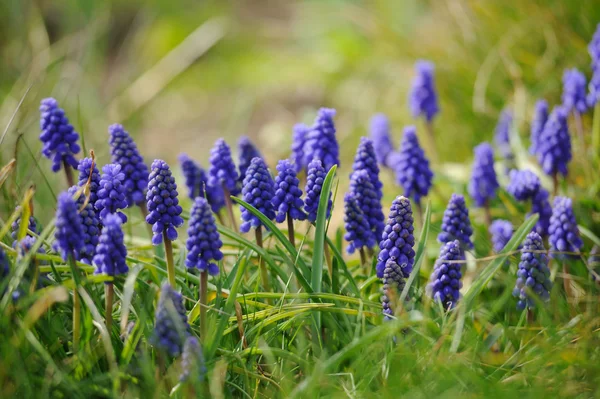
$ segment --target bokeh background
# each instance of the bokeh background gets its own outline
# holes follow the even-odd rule
[[[100,164],[108,162],[107,126],[116,122],[123,123],[137,141],[148,163],[158,156],[175,165],[177,156],[183,150],[205,165],[214,140],[224,136],[234,149],[239,136],[248,135],[258,144],[272,168],[278,159],[287,156],[295,122],[311,123],[320,105],[338,109],[336,121],[341,149],[342,169],[348,169],[361,135],[368,134],[369,118],[378,111],[389,115],[397,144],[404,126],[413,123],[408,107],[408,95],[415,61],[422,58],[434,61],[442,111],[435,123],[440,162],[435,167],[439,180],[452,173],[458,180],[465,177],[473,146],[484,140],[491,140],[499,113],[505,106],[514,109],[516,147],[527,148],[530,115],[536,98],[544,97],[553,105],[560,101],[562,71],[575,65],[589,76],[587,45],[600,19],[600,3],[596,0],[491,0],[268,1],[78,0],[42,1],[0,0],[0,135],[9,126],[0,148],[1,164],[17,154],[19,170],[9,189],[20,194],[33,182],[37,187],[38,207],[51,213],[54,204],[39,200],[53,188],[65,186],[62,175],[43,176],[39,166],[48,163],[39,157],[39,99],[55,96],[85,140],[86,150],[94,148]],[[424,133],[422,122],[417,122],[420,134]],[[12,201],[5,189],[3,200]]]

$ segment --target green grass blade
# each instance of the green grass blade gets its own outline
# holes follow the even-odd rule
[[[428,201],[424,217],[424,221],[422,230],[419,238],[419,242],[416,253],[414,267],[401,294],[399,299],[399,303],[403,304],[408,294],[409,290],[417,276],[419,275],[419,271],[424,258],[426,256],[425,249],[429,233],[430,226],[431,220],[431,212],[430,205],[429,201]]]
[[[328,201],[337,166],[335,164],[327,174],[322,187],[317,214],[313,254],[311,285],[314,292],[320,292],[321,290],[322,279],[324,259],[324,250],[326,231]]]

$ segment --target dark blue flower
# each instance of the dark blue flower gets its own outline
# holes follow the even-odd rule
[[[151,172],[149,176],[148,190],[146,195],[147,201],[147,206],[149,213],[145,221],[153,226],[152,230],[154,234],[152,240],[153,245],[159,245],[162,241],[163,235],[166,231],[166,238],[171,241],[177,239],[178,235],[175,228],[180,226],[184,223],[181,217],[182,207],[179,205],[177,187],[176,183],[168,164],[164,160],[156,159],[151,166]]]
[[[173,289],[166,281],[162,286],[159,301],[156,309],[155,324],[154,332],[150,341],[157,349],[175,357],[181,354],[185,341],[191,333],[191,330],[187,320],[186,310],[183,304],[183,299],[181,294]]]
[[[543,99],[541,99],[536,102],[534,116],[531,125],[531,145],[529,151],[531,155],[537,155],[540,145],[540,141],[543,130],[546,123],[548,119],[549,113],[549,107],[547,101]]]
[[[89,203],[93,206],[96,202],[98,198],[97,195],[100,185],[100,173],[95,162],[92,158],[84,158],[80,160],[77,168],[79,172],[78,184],[81,188],[86,185],[89,181]]]
[[[598,101],[600,101],[600,24],[598,24],[596,30],[588,47],[589,52],[592,60],[591,64],[592,74],[589,84],[589,93],[587,99],[588,106],[591,107],[595,106]]]
[[[565,109],[561,107],[555,107],[545,125],[540,138],[539,146],[539,150],[537,154],[538,161],[545,173],[551,176],[559,173],[566,177],[567,174],[567,166],[572,157],[571,150],[571,140],[568,128],[567,119],[567,113]]]
[[[549,292],[553,286],[550,280],[550,271],[547,265],[547,258],[541,236],[535,232],[530,232],[524,242],[521,251],[521,260],[518,268],[516,285],[513,291],[513,296],[518,298],[517,309],[521,310],[534,307],[534,300],[527,294],[526,286],[543,301],[549,301]]]
[[[195,336],[189,336],[186,340],[184,345],[182,357],[182,371],[179,380],[182,382],[189,381],[194,383],[203,381],[207,372],[201,344]]]
[[[309,163],[308,167],[306,189],[305,187],[306,196],[304,202],[305,204],[304,209],[308,215],[307,217],[309,221],[314,223],[316,221],[321,192],[323,187],[324,181],[327,174],[320,160],[316,159]],[[331,197],[331,193],[330,191],[326,218],[330,218],[332,204]]]
[[[390,320],[394,313],[391,304],[391,298],[395,296],[399,296],[403,290],[412,270],[412,265],[406,264],[398,264],[395,259],[389,258],[386,262],[383,271],[382,281],[383,283],[383,294],[381,298],[383,311],[386,320]]]
[[[108,127],[110,136],[109,143],[111,147],[112,162],[121,165],[121,169],[124,174],[124,178],[123,183],[125,187],[128,206],[137,205],[141,203],[144,199],[148,183],[148,168],[138,150],[136,144],[131,137],[128,132],[124,130],[123,126],[119,124],[114,124]]]
[[[358,205],[366,218],[368,225],[368,227],[376,239],[380,239],[385,226],[383,213],[381,209],[381,202],[378,197],[377,193],[372,183],[368,171],[363,169],[364,170],[358,170],[352,173],[350,183],[350,192],[354,194]]]
[[[495,128],[494,139],[495,144],[501,156],[505,161],[512,162],[514,157],[511,146],[510,139],[510,131],[512,127],[513,120],[513,116],[511,111],[505,108],[501,113],[497,124]]]
[[[123,183],[125,176],[121,169],[121,164],[108,164],[102,167],[102,173],[97,194],[98,199],[95,203],[94,206],[97,211],[101,221],[109,214],[117,214],[121,219],[124,224],[127,220],[126,215],[118,210],[128,208],[126,197],[126,189]]]
[[[512,170],[509,175],[510,181],[507,187],[507,192],[515,197],[519,201],[527,201],[531,200],[532,206],[532,213],[539,213],[539,219],[534,229],[541,235],[545,236],[548,230],[549,222],[552,210],[548,200],[549,195],[548,191],[543,188],[537,175],[529,170]]]
[[[346,233],[344,237],[349,244],[347,248],[348,253],[354,253],[355,249],[360,249],[364,247],[371,248],[376,244],[375,236],[371,230],[368,219],[359,205],[356,193],[350,192],[345,195],[344,201],[345,205],[344,210],[344,218]]]
[[[579,230],[572,207],[572,199],[558,196],[554,198],[554,202],[548,231],[549,233],[549,242],[552,252],[560,252],[579,253],[583,245]],[[552,253],[553,258],[565,259],[571,257],[567,254],[557,253]]]
[[[299,173],[303,169],[307,167],[306,161],[304,155],[304,147],[306,140],[307,135],[310,129],[307,125],[300,123],[293,126],[293,135],[291,149],[292,152],[291,157],[291,161],[293,162],[296,172]]]
[[[81,219],[78,213],[78,208],[76,203],[68,192],[63,192],[58,196],[57,203],[55,235],[55,247],[60,253],[64,261],[67,261],[68,257],[73,256],[75,260],[80,258],[80,253],[84,247],[83,230]]]
[[[413,213],[409,200],[403,196],[398,196],[392,203],[385,228],[379,244],[380,250],[376,267],[377,277],[382,278],[388,260],[391,259],[401,266],[408,276],[412,270],[415,254],[413,247],[415,242],[414,237]]]
[[[382,189],[383,186],[379,178],[379,170],[373,145],[373,142],[369,139],[362,137],[355,156],[352,169],[353,171],[350,178],[351,182],[357,180],[354,175],[363,171],[373,188],[375,197],[370,200],[369,209],[363,209],[376,238],[380,238],[383,231],[385,217],[382,210],[381,200],[383,196]],[[362,208],[364,204],[359,195],[357,199]],[[353,189],[355,193],[359,194],[359,190]]]
[[[288,216],[293,220],[306,220],[306,215],[303,210],[304,202],[302,199],[302,191],[299,187],[299,180],[296,176],[296,172],[293,164],[288,160],[280,160],[277,166],[278,175],[275,180],[275,195],[272,200],[273,205],[277,213],[275,218],[278,223],[282,223]]]
[[[574,112],[583,113],[587,111],[588,106],[586,96],[586,80],[585,75],[575,68],[565,70],[563,76],[563,83],[562,104],[567,113]]]
[[[489,227],[489,231],[491,235],[491,239],[493,246],[494,252],[499,253],[501,252],[512,237],[513,233],[513,226],[511,222],[506,220],[498,219],[493,222]]]
[[[552,208],[549,201],[549,192],[542,187],[540,187],[540,190],[536,193],[532,199],[532,203],[531,212],[527,216],[537,213],[539,215],[539,219],[534,229],[540,235],[544,236],[548,234],[548,230],[552,213]]]
[[[416,75],[412,83],[412,87],[409,99],[411,111],[414,117],[424,116],[427,121],[430,123],[439,111],[439,107],[434,79],[434,67],[433,63],[422,60],[418,60],[415,65]]]
[[[428,284],[427,289],[433,300],[439,302],[447,309],[455,307],[460,297],[460,290],[462,287],[462,277],[461,268],[462,264],[465,259],[464,253],[461,247],[463,244],[457,240],[449,241],[442,245],[439,257],[436,262]]]
[[[98,243],[100,232],[100,222],[97,216],[94,208],[89,201],[86,205],[86,198],[84,194],[80,193],[77,198],[76,202],[79,210],[79,215],[82,227],[83,247],[81,251],[79,260],[87,264],[91,264],[96,251],[96,247]],[[68,191],[71,196],[75,197],[81,188],[73,185]]]
[[[219,266],[214,262],[222,259],[223,255],[221,251],[222,243],[215,221],[207,200],[201,197],[196,197],[192,208],[190,214],[188,233],[188,238],[186,242],[186,247],[188,251],[187,257],[185,263],[188,268],[196,268],[203,272],[207,272],[213,276],[219,273]]]
[[[207,182],[207,178],[204,169],[186,154],[182,153],[178,157],[181,167],[183,175],[185,179],[185,183],[188,189],[188,197],[193,200],[197,197],[205,197],[205,187]]]
[[[239,181],[241,185],[245,176],[247,168],[250,166],[252,159],[256,157],[263,158],[262,155],[254,144],[250,140],[247,136],[241,136],[238,142],[239,158]]]
[[[226,142],[222,139],[218,139],[211,151],[210,159],[209,178],[208,182],[210,186],[217,187],[221,187],[227,189],[231,195],[235,195],[239,194],[238,181],[239,175],[231,155],[231,151]]]
[[[41,101],[40,110],[41,114],[40,127],[41,131],[40,138],[43,144],[42,153],[45,157],[52,160],[52,168],[53,172],[58,172],[63,163],[77,169],[78,163],[74,155],[80,152],[80,147],[77,142],[80,137],[68,120],[63,109],[59,108],[57,101],[53,98],[46,98]]]
[[[487,143],[483,143],[474,148],[475,158],[472,167],[471,177],[468,188],[469,194],[473,199],[477,207],[482,207],[489,203],[496,195],[496,191],[499,186],[494,168],[494,153],[491,145]]]
[[[432,183],[433,174],[429,166],[429,162],[420,146],[416,133],[415,126],[409,126],[404,129],[403,136],[399,153],[395,157],[393,166],[395,173],[397,183],[403,187],[404,191],[404,195],[412,199],[418,204],[422,197],[427,196]]]
[[[242,189],[242,194],[243,200],[257,209],[269,219],[271,220],[275,219],[275,213],[274,206],[272,201],[275,195],[275,185],[266,165],[262,159],[257,157],[252,160],[244,178]],[[259,228],[262,224],[259,218],[253,214],[244,207],[242,207],[241,212],[242,223],[239,229],[243,232],[247,232],[252,228]]]
[[[370,124],[370,136],[372,140],[375,154],[378,163],[383,166],[390,168],[393,166],[389,162],[388,156],[394,151],[394,146],[390,134],[390,125],[387,117],[383,114],[377,114],[372,117]]]
[[[473,244],[471,240],[471,236],[473,232],[469,216],[469,212],[463,196],[458,194],[452,194],[442,220],[441,231],[438,236],[437,240],[441,243],[447,243],[458,239],[463,249],[473,249]]]
[[[121,219],[117,215],[109,214],[103,221],[103,226],[95,256],[93,258],[93,263],[97,266],[96,273],[111,276],[126,274],[129,270],[126,263],[127,250],[124,244],[124,238]]]
[[[317,159],[321,160],[324,168],[327,172],[335,165],[339,165],[339,146],[336,137],[336,130],[333,119],[336,113],[335,109],[324,108],[320,108],[314,123],[310,130],[306,135],[305,144],[303,149],[304,155],[304,164],[309,164],[312,160]]]

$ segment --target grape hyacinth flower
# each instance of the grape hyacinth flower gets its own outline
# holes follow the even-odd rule
[[[300,171],[304,169],[309,165],[305,163],[304,151],[304,147],[306,140],[307,135],[310,129],[307,125],[300,123],[293,126],[293,133],[291,149],[291,161],[293,162],[296,173],[300,173]]]
[[[77,168],[78,162],[73,156],[80,152],[80,147],[77,142],[80,135],[76,132],[66,116],[64,110],[58,107],[58,102],[53,98],[46,98],[41,101],[40,109],[41,115],[40,126],[41,130],[40,139],[43,143],[42,154],[47,158],[52,160],[52,172],[58,172],[63,164],[64,166],[69,186],[74,185],[71,169],[67,167]]]
[[[386,262],[382,279],[383,285],[382,306],[385,320],[391,320],[394,313],[392,299],[394,296],[400,294],[403,290],[411,272],[413,267],[409,267],[408,264],[399,265],[396,260],[389,258]]]
[[[530,309],[534,307],[534,300],[528,295],[526,286],[542,300],[549,301],[549,292],[552,287],[552,283],[550,279],[550,271],[547,265],[547,258],[541,236],[535,232],[530,232],[524,242],[521,251],[521,258],[517,274],[517,279],[515,287],[513,291],[513,296],[518,298],[517,309],[522,311],[526,308]]]
[[[179,380],[181,382],[185,382],[198,383],[203,381],[207,372],[201,344],[196,337],[190,335],[186,340],[183,348],[182,361],[182,371]]]
[[[534,229],[539,234],[543,236],[547,235],[550,218],[552,211],[550,204],[548,200],[549,194],[541,185],[539,178],[531,170],[512,170],[509,175],[510,181],[507,187],[507,192],[513,196],[519,201],[526,201],[531,200],[532,208],[531,213],[539,213],[539,219]]]
[[[540,147],[540,142],[542,133],[545,125],[548,119],[549,113],[549,107],[547,101],[543,99],[541,99],[536,102],[534,115],[533,120],[531,124],[531,145],[529,149],[530,155],[537,155]]]
[[[110,276],[115,276],[125,274],[129,271],[126,263],[127,249],[124,244],[124,235],[122,229],[122,221],[116,214],[109,214],[103,221],[103,225],[95,255],[93,258],[93,263],[97,268],[95,274],[104,274]]]
[[[84,263],[92,265],[92,260],[96,252],[100,233],[100,222],[97,216],[94,208],[90,202],[86,203],[86,197],[81,192],[75,201],[79,210],[79,216],[81,221],[83,242],[83,247],[81,250],[79,260]],[[73,186],[67,191],[73,198],[81,188],[77,186]]]
[[[394,146],[390,134],[390,125],[387,117],[383,114],[377,114],[372,117],[370,124],[370,135],[377,161],[382,166],[390,168],[394,165],[390,164],[389,155],[394,152]]]
[[[108,164],[102,167],[102,173],[97,194],[98,200],[95,202],[94,206],[98,212],[98,215],[102,221],[108,214],[117,214],[121,219],[124,224],[127,220],[126,215],[118,210],[128,208],[126,197],[126,188],[124,185],[125,174],[122,172],[120,164]]]
[[[244,179],[242,191],[243,200],[257,209],[271,220],[275,219],[275,212],[273,203],[273,199],[275,195],[275,185],[264,161],[261,158],[255,157],[248,168]],[[242,207],[241,215],[242,219],[242,223],[240,229],[243,233],[249,232],[251,228],[258,229],[262,226],[261,220],[246,209]]]
[[[231,195],[235,195],[239,194],[239,190],[237,184],[239,176],[231,155],[231,151],[225,140],[220,139],[215,142],[215,146],[211,149],[209,175],[209,185],[217,187],[221,187],[228,192],[226,192],[226,199]]]
[[[79,161],[77,168],[79,172],[78,182],[78,186],[83,187],[89,182],[89,202],[93,207],[97,200],[98,200],[97,193],[100,187],[100,182],[101,176],[96,164],[95,160],[91,158],[84,158]]]
[[[305,144],[303,148],[304,156],[304,164],[309,164],[312,160],[317,159],[321,160],[324,168],[327,172],[335,165],[339,165],[339,146],[336,137],[336,130],[333,119],[336,113],[335,109],[324,108],[320,108],[314,123],[310,130],[306,135]]]
[[[491,221],[489,215],[489,204],[490,200],[494,199],[496,195],[496,191],[499,186],[494,168],[494,153],[491,145],[487,143],[482,143],[474,148],[475,158],[472,167],[471,177],[468,188],[469,194],[474,201],[477,207],[485,207],[488,215],[488,222]]]
[[[350,177],[351,182],[358,180],[354,175],[364,172],[366,178],[373,187],[375,197],[371,199],[369,210],[362,208],[369,221],[369,225],[374,233],[376,238],[381,237],[385,224],[384,222],[385,218],[382,209],[381,201],[383,197],[382,189],[383,185],[379,178],[379,169],[372,140],[362,137],[355,156],[352,169],[353,171]],[[363,201],[359,198],[359,204]],[[353,191],[358,192],[358,190]]]
[[[149,178],[148,189],[146,197],[149,214],[146,219],[147,223],[153,225],[153,233],[152,244],[159,245],[163,239],[164,233],[166,240],[172,241],[178,238],[176,227],[180,227],[183,223],[181,216],[182,209],[179,205],[177,187],[176,183],[169,166],[165,161],[157,159],[152,162],[151,171]]]
[[[161,288],[161,292],[158,304],[156,310],[154,333],[150,340],[151,344],[161,351],[171,356],[175,357],[181,354],[185,341],[191,334],[191,330],[187,320],[186,310],[183,304],[183,299],[181,294],[173,289],[169,283],[164,282]]]
[[[347,252],[351,254],[355,252],[356,248],[363,252],[363,247],[372,248],[376,243],[375,237],[371,229],[367,218],[359,205],[356,193],[350,192],[345,195],[344,201],[345,205],[344,210],[344,218],[346,233],[344,237],[348,243]],[[364,266],[364,258],[362,262]]]
[[[562,104],[566,111],[568,113],[572,112],[581,114],[586,112],[588,108],[586,98],[586,80],[585,75],[575,68],[571,69],[568,69],[564,71],[562,82],[563,82]]]
[[[20,228],[22,213],[21,208],[22,207],[18,206],[15,211],[21,213],[12,224],[10,229],[11,233],[11,237],[13,240],[13,248],[17,241]],[[39,234],[37,223],[34,217],[30,215],[28,226],[28,230],[34,233]],[[26,232],[26,236],[30,236],[30,232]]]
[[[510,141],[510,132],[513,122],[513,116],[511,111],[505,108],[501,113],[495,129],[494,140],[496,146],[500,154],[506,165],[506,169],[507,173],[511,169],[514,159]]]
[[[247,136],[241,136],[238,142],[239,156],[239,176],[238,180],[241,185],[245,176],[247,168],[250,166],[252,159],[256,157],[263,158],[261,154],[257,148],[250,140]]]
[[[381,209],[381,202],[371,180],[368,171],[363,169],[364,170],[358,170],[352,173],[349,188],[356,198],[357,204],[363,213],[367,222],[367,226],[372,233],[374,238],[380,238],[385,226],[383,213]]]
[[[185,179],[185,183],[188,189],[188,195],[191,200],[194,201],[196,197],[206,197],[206,193],[205,190],[207,179],[205,171],[201,168],[199,164],[197,163],[185,153],[181,153],[178,158],[181,166],[182,173]]]
[[[571,150],[571,140],[568,128],[566,109],[559,107],[555,107],[545,125],[540,139],[539,150],[537,155],[539,163],[546,174],[553,177],[555,185],[555,193],[558,188],[558,173],[566,176],[568,171],[567,166],[572,157]]]
[[[461,242],[457,240],[445,242],[441,249],[440,254],[436,262],[428,284],[427,289],[433,300],[441,303],[446,310],[455,307],[460,297],[460,290],[462,287],[461,261],[465,260]]]
[[[550,219],[549,234],[549,242],[552,252],[551,256],[554,258],[563,259],[567,259],[573,255],[561,254],[565,252],[574,253],[579,253],[583,245],[579,230],[572,207],[572,199],[565,197],[555,197],[553,206],[552,215]]]
[[[593,36],[588,46],[588,50],[592,60],[591,64],[592,74],[589,84],[589,93],[587,99],[588,107],[594,107],[600,100],[600,23],[599,23]]]
[[[491,240],[493,245],[493,249],[495,253],[500,253],[512,237],[513,233],[513,226],[511,222],[506,220],[498,219],[493,222],[489,227],[489,232],[491,235]],[[510,261],[507,259],[503,266],[506,269],[510,266]]]
[[[433,174],[429,166],[429,162],[420,146],[416,133],[415,126],[409,126],[404,129],[403,136],[399,153],[395,161],[394,167],[397,183],[403,187],[405,196],[411,198],[420,207],[421,198],[427,196],[431,187],[432,183]]]
[[[67,261],[71,256],[73,260],[79,259],[80,253],[84,247],[83,230],[81,219],[78,213],[78,207],[76,203],[68,192],[63,192],[58,196],[57,203],[56,220],[55,237],[56,241],[55,245],[63,260]]]
[[[305,205],[304,208],[308,216],[307,217],[309,221],[313,223],[316,221],[318,208],[323,184],[327,173],[323,167],[321,161],[317,159],[315,159],[308,164],[307,181],[305,190],[306,196],[304,201]],[[331,193],[330,191],[326,218],[330,217],[332,205]]]
[[[413,214],[409,199],[403,196],[398,196],[392,203],[385,228],[379,244],[380,250],[376,267],[377,277],[383,278],[384,270],[389,259],[394,261],[401,266],[407,277],[413,269],[415,253],[413,247],[415,242],[414,237],[414,225]]]
[[[438,102],[434,79],[434,67],[433,63],[422,60],[418,60],[415,65],[416,75],[412,83],[412,87],[409,100],[411,111],[414,118],[423,116],[429,124],[440,110]]]
[[[128,206],[139,205],[144,205],[144,200],[149,178],[148,168],[139,152],[136,144],[121,124],[112,124],[108,129],[110,136],[109,142],[111,149],[112,163],[119,164],[124,175],[123,184],[125,188],[126,198]]]
[[[275,180],[275,195],[272,200],[273,206],[277,213],[275,219],[278,223],[282,223],[287,217],[288,225],[288,236],[291,243],[295,246],[294,225],[292,220],[305,220],[307,216],[303,210],[304,202],[302,199],[302,191],[299,187],[299,180],[296,175],[296,171],[294,165],[288,160],[280,160],[277,166],[278,174]]]
[[[473,245],[471,238],[473,231],[469,217],[469,214],[464,197],[458,194],[452,194],[444,214],[442,222],[441,231],[436,239],[441,243],[446,243],[457,240],[460,242],[461,250],[468,249],[473,249]]]
[[[207,200],[201,197],[196,197],[190,213],[188,233],[188,238],[186,242],[186,247],[188,251],[185,263],[186,267],[199,269],[202,272],[207,272],[211,275],[217,275],[219,272],[219,266],[214,262],[219,261],[224,257],[221,251],[222,243],[216,224]]]

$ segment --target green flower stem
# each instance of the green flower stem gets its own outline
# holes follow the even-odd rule
[[[295,240],[294,227],[294,223],[292,218],[290,214],[290,212],[288,212],[287,217],[288,233],[288,237],[291,244],[295,247]]]
[[[73,172],[71,166],[65,161],[63,161],[63,166],[65,173],[66,178],[68,186],[69,187],[75,186],[74,185],[74,181]]]
[[[223,187],[224,193],[226,204],[226,205],[231,222],[233,230],[236,231],[238,230],[233,210],[233,207],[231,199],[231,195],[228,189],[224,186]]]
[[[206,342],[206,328],[207,324],[206,322],[207,308],[208,274],[207,270],[200,273],[199,295],[200,307],[200,338],[202,343]]]
[[[79,295],[77,291],[80,284],[79,278],[79,274],[77,268],[75,259],[74,254],[70,253],[68,257],[68,262],[72,272],[74,281],[73,298],[73,353],[78,352],[79,347],[81,324],[81,305]]]
[[[259,254],[259,265],[261,276],[262,283],[264,288],[267,292],[271,292],[271,288],[268,273],[265,264],[264,259]],[[262,226],[260,226],[255,229],[255,236],[257,245],[262,249],[263,247]]]
[[[172,242],[168,239],[166,229],[163,233],[163,238],[165,249],[166,256],[167,270],[168,281],[172,288],[176,288],[175,268],[174,264],[173,253]]]
[[[112,321],[113,304],[114,296],[114,286],[112,282],[105,283],[105,322],[108,334],[111,335]]]

